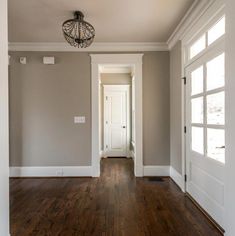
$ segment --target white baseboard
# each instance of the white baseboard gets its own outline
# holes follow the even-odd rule
[[[100,152],[100,158],[104,157],[104,151],[102,149]]]
[[[135,160],[135,154],[133,150],[130,150],[129,153],[130,153],[130,157],[134,160]]]
[[[170,174],[170,166],[144,166],[144,176],[169,176]]]
[[[25,167],[10,167],[10,177],[67,177],[79,177],[92,176],[92,167],[90,166],[54,166],[34,167],[36,166],[31,167],[27,167],[23,166]]]
[[[170,167],[170,176],[174,181],[180,188],[184,193],[184,177],[172,167]]]

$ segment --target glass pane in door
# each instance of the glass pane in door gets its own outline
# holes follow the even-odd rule
[[[207,91],[210,90],[218,88],[223,87],[225,83],[225,55],[224,53],[219,56],[218,56],[207,63]]]
[[[208,128],[207,131],[207,153],[208,157],[212,158],[223,163],[225,163],[225,133],[223,129],[214,129]]]
[[[214,42],[218,39],[223,35],[225,34],[225,16],[219,20],[208,32],[208,45],[212,44]]]
[[[201,36],[190,48],[190,59],[191,59],[197,55],[206,48],[206,36],[205,34]]]
[[[224,125],[225,121],[225,96],[224,92],[225,91],[213,94],[207,96],[207,123],[209,124]]]
[[[195,98],[191,100],[191,122],[193,123],[197,123],[202,124],[203,122],[203,97],[197,97],[199,98]]]
[[[191,136],[192,140],[192,150],[201,154],[204,154],[204,134],[203,130],[205,130],[201,127],[192,127],[192,133],[191,131],[192,138]]]
[[[195,95],[203,92],[203,66],[201,66],[195,70],[191,73],[191,95]]]

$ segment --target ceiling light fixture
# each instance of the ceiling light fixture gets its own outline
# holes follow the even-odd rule
[[[84,20],[84,16],[82,12],[78,11],[77,10],[74,14],[74,19],[70,19],[64,22],[62,26],[63,33],[66,40],[70,45],[76,47],[81,48],[85,48],[91,45],[94,39],[95,35],[95,30],[93,26],[89,23],[85,21]]]

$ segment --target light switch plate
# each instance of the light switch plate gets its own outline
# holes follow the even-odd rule
[[[85,123],[86,121],[84,116],[76,116],[78,117],[74,117],[74,123]]]

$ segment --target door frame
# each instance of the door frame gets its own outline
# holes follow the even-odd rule
[[[1,155],[0,162],[0,209],[1,207],[0,216],[0,235],[10,235],[9,216],[10,212],[9,211],[9,101],[8,96],[9,98],[8,73],[8,64],[9,60],[8,53],[8,39],[7,10],[7,2],[8,1],[4,0],[0,2],[0,33],[1,37],[0,44],[0,69],[1,73],[0,82],[0,151]]]
[[[222,36],[213,43],[209,45],[197,55],[191,59],[190,59],[188,54],[190,46],[202,35],[206,33],[221,17],[225,15],[224,6],[225,8],[224,2],[217,2],[208,9],[207,14],[203,15],[194,25],[181,40],[182,42],[181,48],[182,56],[181,60],[182,64],[181,73],[182,71],[182,78],[187,79],[184,81],[188,81],[187,74],[187,69],[192,66],[198,63],[203,58],[211,57],[211,55],[215,55],[220,52],[224,51],[225,46],[224,43],[225,39],[225,35]],[[187,113],[186,87],[182,79],[182,102],[183,106],[182,113],[182,119],[185,128],[187,128],[187,133],[182,132],[183,152],[182,164],[183,163],[182,175],[186,177],[184,183],[184,191],[188,194],[188,187],[187,176],[189,168],[188,164],[189,160],[189,156],[187,152],[188,140],[187,138],[188,134],[188,129],[187,118],[188,114]],[[218,163],[217,164],[222,166],[224,164]],[[215,162],[212,158],[210,161]]]
[[[105,94],[106,92],[119,91],[121,90],[126,92],[127,96],[126,105],[127,114],[126,115],[126,137],[126,148],[127,146],[126,153],[127,157],[129,157],[130,151],[130,111],[130,85],[126,85],[125,84],[121,85],[103,85],[103,135],[103,141],[104,147],[103,149],[105,149],[105,145],[107,144],[107,139],[106,139],[108,135],[107,132],[105,120],[105,107],[106,109],[105,100]],[[103,150],[104,157],[106,154],[105,150]]]
[[[182,152],[182,191],[187,193],[187,152],[186,154],[187,136],[184,130],[187,128],[186,119],[186,88],[185,83],[187,83],[186,72],[187,68],[196,60],[205,55],[208,51],[213,50],[217,43],[213,44],[193,58],[189,60],[189,48],[192,42],[197,38],[204,33],[222,17],[225,13],[225,5],[223,1],[219,2],[214,2],[208,9],[205,14],[201,16],[196,20],[194,24],[182,38],[180,38],[181,44],[181,79],[182,77],[181,86],[181,92],[182,90],[181,99],[181,104],[182,108],[181,113],[181,122],[182,126],[181,137],[182,146],[181,144]],[[220,42],[224,40],[225,36],[222,36],[222,38],[218,40]]]
[[[113,65],[127,65],[132,68],[132,72],[135,77],[135,94],[139,94],[135,98],[135,104],[136,108],[135,117],[136,122],[135,127],[136,127],[135,134],[135,147],[134,168],[134,172],[135,176],[142,177],[143,175],[143,120],[142,97],[142,60],[143,54],[90,54],[91,58],[91,89],[92,123],[91,133],[92,139],[92,177],[100,177],[100,155],[99,151],[100,143],[101,142],[99,133],[100,129],[99,114],[99,101],[100,93],[99,84],[101,68],[102,66]]]

